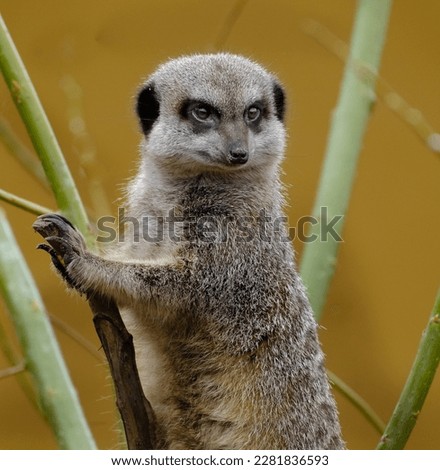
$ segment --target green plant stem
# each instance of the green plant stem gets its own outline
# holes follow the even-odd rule
[[[73,76],[65,75],[61,81],[61,85],[66,97],[66,110],[73,146],[76,148],[83,175],[86,181],[94,215],[101,214],[111,214],[111,208],[102,183],[102,168],[96,157],[96,150],[91,137],[88,131],[84,115],[82,89]],[[81,126],[75,124],[82,123]]]
[[[366,401],[362,397],[331,371],[327,370],[327,374],[332,385],[354,405],[364,416],[377,431],[382,435],[385,429],[385,425],[381,419]]]
[[[53,212],[53,210],[47,208],[27,200],[8,192],[4,190],[0,189],[0,199],[14,206],[36,215],[41,215],[46,213]]]
[[[312,215],[319,220],[322,207],[327,207],[329,222],[334,216],[345,216],[348,205],[363,137],[374,100],[374,87],[386,34],[392,0],[359,0],[351,42],[350,53],[345,69],[338,102],[332,121],[319,187]],[[323,221],[319,221],[311,230],[311,235],[319,237],[316,241],[305,246],[301,264],[301,274],[308,291],[310,300],[317,319],[321,317],[331,279],[334,273],[339,243],[330,236],[327,241],[318,239],[322,233]],[[344,217],[334,226],[337,233],[342,234]],[[360,68],[364,71],[361,75],[355,70]]]
[[[236,1],[225,19],[221,25],[221,29],[215,41],[214,46],[214,50],[218,51],[223,49],[236,23],[240,17],[249,0],[236,0]]]
[[[61,448],[66,449],[95,449],[95,444],[85,419],[75,390],[71,382],[65,365],[42,301],[25,260],[17,245],[10,227],[3,212],[0,210],[0,288],[13,321],[25,356],[26,367],[34,378],[42,408],[46,417],[51,425]]]
[[[432,152],[440,155],[440,135],[432,125],[431,125],[422,111],[410,105],[402,95],[386,81],[383,77],[378,74],[377,76],[376,91],[377,97],[386,106],[395,113],[397,117],[407,124],[411,129]],[[303,22],[302,27],[305,33],[310,35],[325,48],[345,63],[346,62],[348,54],[348,46],[328,29],[317,21],[309,19]],[[366,71],[361,64],[357,64],[353,69],[361,76],[366,73],[374,73],[370,70]]]
[[[422,336],[414,362],[407,380],[397,404],[377,448],[383,450],[403,449],[416,423],[433,380],[440,361],[440,292],[439,290],[434,308]]]
[[[8,150],[31,176],[32,175],[35,179],[43,188],[47,190],[50,188],[42,166],[36,157],[23,143],[15,133],[14,133],[9,124],[3,117],[0,117],[0,139]]]
[[[26,127],[37,154],[40,159],[50,184],[59,208],[78,228],[93,246],[88,226],[88,219],[83,205],[58,143],[28,74],[3,20],[0,15],[0,66],[4,77],[16,106]]]
[[[25,366],[24,362],[22,362],[14,366],[12,366],[6,369],[0,370],[0,380],[6,378],[13,376],[15,376],[25,371]]]
[[[65,334],[96,359],[103,363],[105,356],[98,350],[94,344],[89,341],[76,330],[71,326],[64,321],[57,317],[49,313],[49,318],[53,326]]]

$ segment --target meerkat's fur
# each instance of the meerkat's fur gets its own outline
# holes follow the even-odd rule
[[[159,428],[159,447],[173,449],[343,449],[337,412],[324,367],[324,357],[317,340],[317,327],[302,283],[296,270],[293,251],[284,226],[283,198],[279,175],[285,146],[284,91],[276,78],[259,65],[243,57],[229,54],[183,56],[164,64],[142,85],[137,98],[137,112],[143,134],[139,171],[128,189],[127,228],[121,241],[105,256],[100,257],[76,248],[68,261],[67,272],[77,286],[109,296],[115,300],[134,339],[138,367],[144,391],[154,410]]]

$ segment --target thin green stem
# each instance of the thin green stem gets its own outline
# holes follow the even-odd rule
[[[26,211],[34,214],[38,216],[47,213],[54,212],[54,211],[45,207],[17,196],[4,190],[0,189],[0,199],[14,206],[22,209]]]
[[[66,111],[69,124],[68,128],[71,134],[72,139],[72,143],[77,152],[77,156],[81,165],[82,171],[86,180],[91,203],[94,215],[111,213],[111,207],[102,183],[102,169],[97,159],[96,150],[91,137],[88,131],[84,115],[82,89],[73,76],[65,75],[61,81],[61,85],[66,97]]]
[[[17,245],[10,227],[3,212],[0,210],[0,288],[13,321],[26,359],[26,366],[34,379],[44,413],[52,427],[61,448],[66,449],[95,449],[95,444],[85,419],[75,390],[68,373],[39,293],[25,260]]]
[[[316,318],[320,319],[334,272],[340,240],[325,231],[332,221],[338,221],[332,226],[337,234],[341,234],[355,176],[358,157],[361,149],[363,138],[375,98],[374,90],[376,77],[385,40],[392,0],[359,0],[352,37],[349,58],[346,65],[340,92],[339,101],[333,116],[318,192],[312,215],[320,222],[314,225],[310,235],[317,240],[305,246],[301,264],[301,272]],[[362,64],[362,70],[370,70],[374,73],[356,73],[357,64]],[[327,220],[320,219],[324,213]],[[321,208],[328,208],[325,212]]]
[[[15,352],[10,343],[9,337],[4,330],[2,325],[0,322],[0,347],[3,354],[7,360],[11,365],[19,363],[21,360]],[[29,378],[28,374],[18,374],[17,377],[17,381],[23,392],[33,407],[37,410],[39,410],[38,404],[36,400],[36,394],[34,385]]]
[[[380,441],[377,448],[382,450],[403,449],[416,423],[433,380],[440,361],[440,290],[436,299],[434,308],[422,336],[414,362],[407,380],[397,404]]]
[[[69,170],[66,164],[60,148],[46,115],[37,95],[29,76],[3,20],[0,15],[0,66],[4,77],[16,106],[26,127],[37,154],[40,159],[60,210],[69,218],[88,239],[89,243],[93,244],[88,227],[88,221],[86,213]]]
[[[236,1],[232,8],[225,19],[223,23],[220,31],[214,44],[215,50],[220,50],[225,47],[226,42],[232,31],[236,23],[240,17],[249,0],[236,0]]]
[[[382,435],[385,429],[385,424],[376,413],[368,403],[356,392],[335,374],[327,369],[327,374],[330,381],[336,390],[337,390],[349,400],[364,416],[373,427]]]
[[[76,330],[71,326],[59,318],[49,313],[49,318],[54,327],[58,329],[69,337],[85,350],[90,353],[93,357],[101,362],[103,362],[105,359],[104,355],[98,351],[94,344],[89,341]]]
[[[43,188],[47,190],[50,188],[42,166],[34,154],[28,149],[14,132],[7,121],[2,117],[0,117],[0,139],[8,150],[31,176],[32,175],[35,179]]]
[[[20,360],[13,348],[10,341],[9,342],[9,337],[6,332],[1,322],[0,323],[0,347],[2,352],[4,356],[11,365],[19,362]]]
[[[440,154],[440,135],[428,121],[424,113],[408,103],[401,93],[394,88],[379,74],[376,75],[376,93],[381,102],[395,113],[398,118],[404,121],[429,149],[437,154]],[[314,20],[307,20],[303,22],[303,30],[342,61],[346,63],[349,50],[347,44],[335,35],[325,26]],[[365,70],[361,64],[355,64],[354,70],[361,76],[366,73],[373,73],[371,69]]]
[[[0,370],[0,380],[6,378],[13,376],[15,376],[26,370],[24,361],[22,361],[22,362],[14,366],[12,366],[6,369]]]

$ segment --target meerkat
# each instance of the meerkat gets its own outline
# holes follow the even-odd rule
[[[136,109],[142,133],[141,159],[137,175],[127,189],[126,231],[112,249],[102,256],[89,252],[78,232],[61,217],[54,215],[41,216],[34,226],[62,257],[69,280],[81,292],[96,292],[115,300],[134,341],[138,368],[144,392],[153,407],[158,422],[159,448],[171,449],[344,449],[336,407],[324,366],[324,357],[317,338],[317,325],[296,267],[292,248],[285,225],[283,189],[280,180],[280,167],[285,147],[285,93],[278,79],[255,62],[240,56],[223,53],[186,56],[164,63],[143,85],[137,96]]]

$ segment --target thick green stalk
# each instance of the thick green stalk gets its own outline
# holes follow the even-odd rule
[[[312,215],[320,222],[312,227],[311,236],[316,237],[316,241],[309,243],[305,246],[301,264],[301,272],[303,280],[308,290],[309,296],[316,318],[320,319],[327,295],[331,279],[334,273],[339,242],[329,234],[325,241],[325,226],[327,222],[320,220],[323,206],[328,208],[327,216],[329,224],[335,216],[345,216],[348,205],[363,137],[374,100],[375,77],[377,72],[386,35],[392,0],[359,0],[352,37],[349,57],[346,65],[338,103],[332,120],[328,143],[318,191]],[[342,234],[344,217],[333,226],[337,233]]]
[[[427,326],[423,333],[413,365],[399,400],[377,448],[383,450],[388,450],[403,449],[415,425],[433,380],[440,361],[440,290]]]
[[[83,414],[76,392],[70,380],[68,373],[39,293],[25,260],[17,245],[10,227],[3,212],[0,209],[0,288],[13,321],[26,359],[26,368],[32,375],[35,381],[40,401],[45,414],[52,427],[61,448],[66,449],[95,449],[95,444]]]
[[[27,129],[37,154],[40,159],[54,194],[59,208],[78,228],[83,234],[91,240],[89,233],[87,216],[73,180],[65,161],[58,143],[28,74],[3,20],[0,15],[0,66],[4,77],[16,106]]]

